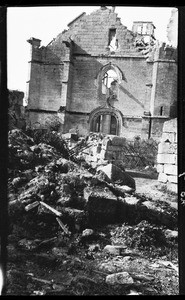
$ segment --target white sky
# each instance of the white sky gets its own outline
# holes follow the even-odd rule
[[[83,12],[89,14],[93,11],[100,8],[100,6],[57,6],[35,7],[8,7],[7,12],[7,62],[8,72],[7,85],[8,89],[14,89],[26,92],[26,82],[28,79],[28,71],[30,56],[30,45],[26,41],[31,37],[39,38],[41,41],[41,45],[45,46],[54,38],[65,29],[68,29],[67,24]],[[173,7],[139,7],[117,6],[115,11],[121,19],[122,24],[128,27],[128,29],[132,30],[133,21],[152,21],[156,27],[155,32],[155,37],[160,41],[167,42],[166,35],[167,25],[169,21]],[[112,8],[109,5],[108,8]]]

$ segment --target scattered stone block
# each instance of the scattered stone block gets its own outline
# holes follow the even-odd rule
[[[178,237],[178,231],[174,230],[167,229],[166,231],[165,229],[165,234],[166,238],[173,239],[177,239]]]
[[[126,247],[126,246],[109,245],[106,245],[103,250],[104,252],[117,256],[121,255],[121,254],[124,250]]]
[[[133,278],[130,276],[128,272],[118,272],[120,273],[115,273],[107,276],[106,279],[106,283],[111,285],[120,284],[122,285],[127,284],[133,284],[134,282]]]
[[[85,209],[88,213],[90,222],[96,223],[96,222],[100,223],[105,222],[114,222],[116,218],[117,214],[118,202],[117,197],[107,188],[99,187],[93,188],[95,187],[86,187],[84,190],[84,197],[87,203]]]
[[[83,229],[82,236],[83,237],[85,237],[93,235],[94,233],[93,229],[85,229],[84,231]]]
[[[99,264],[99,270],[100,270],[107,273],[115,273],[120,272],[124,270],[124,266],[123,262],[118,261],[114,261],[113,260]]]
[[[135,189],[135,180],[127,173],[115,165],[111,163],[105,166],[98,167],[97,170],[103,171],[113,182],[119,182],[120,185],[125,185],[130,187],[131,188]]]

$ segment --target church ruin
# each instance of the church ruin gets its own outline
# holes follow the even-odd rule
[[[155,27],[153,23],[138,21],[133,23],[132,31],[122,24],[120,19],[115,11],[115,6],[110,9],[103,6],[88,15],[83,13],[68,24],[68,29],[61,33],[46,46],[40,46],[41,40],[34,38],[27,40],[31,45],[30,76],[28,83],[28,103],[27,110],[29,125],[33,128],[46,128],[49,122],[57,120],[60,124],[60,131],[64,133],[77,130],[82,137],[90,132],[99,132],[129,138],[135,137],[160,139],[162,132],[163,122],[176,117],[177,89],[177,53],[176,48],[165,44],[159,45],[155,38]]]

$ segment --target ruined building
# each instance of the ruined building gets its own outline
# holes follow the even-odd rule
[[[85,135],[91,132],[99,132],[131,138],[138,136],[145,138],[154,137],[157,141],[161,136],[163,124],[166,120],[176,117],[177,85],[177,68],[176,49],[171,46],[161,45],[155,40],[155,25],[151,22],[134,22],[132,31],[128,30],[122,23],[114,8],[101,7],[88,15],[83,13],[69,23],[68,28],[61,33],[46,46],[40,46],[41,40],[34,38],[27,40],[31,45],[30,76],[28,83],[28,104],[27,108],[29,124],[32,128],[45,127],[51,122],[60,121],[60,130],[64,133],[71,131],[77,131],[81,135]]]
[[[26,123],[25,108],[23,104],[24,94],[23,92],[16,90],[8,90],[8,105],[9,103],[8,112],[8,129],[10,130],[18,128],[19,129],[25,129],[26,127]]]

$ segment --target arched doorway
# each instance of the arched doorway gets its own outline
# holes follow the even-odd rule
[[[121,128],[122,124],[122,117],[120,112],[114,109],[110,108],[104,108],[100,107],[91,112],[89,119],[90,125],[90,131],[93,132],[100,132],[106,134],[116,135],[120,135]]]

